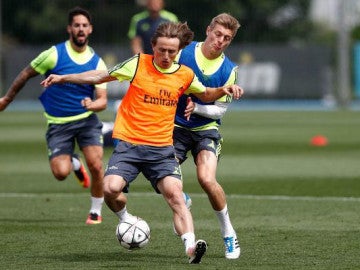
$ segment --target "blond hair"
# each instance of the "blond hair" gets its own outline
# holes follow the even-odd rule
[[[213,18],[209,25],[210,29],[214,29],[215,25],[218,24],[232,31],[233,35],[233,37],[236,35],[237,31],[241,26],[237,19],[227,13],[221,13]]]

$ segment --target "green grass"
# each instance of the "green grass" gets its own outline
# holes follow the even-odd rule
[[[45,121],[40,112],[0,112],[0,269],[209,269],[360,269],[360,221],[360,113],[348,111],[314,112],[267,112],[249,111],[229,112],[223,120],[222,132],[224,139],[222,155],[218,170],[218,178],[228,195],[228,203],[231,217],[241,243],[242,255],[239,260],[225,260],[218,222],[196,180],[191,156],[183,167],[185,190],[191,195],[193,202],[192,212],[194,217],[197,237],[208,240],[209,249],[200,266],[188,265],[181,240],[172,234],[171,212],[161,197],[153,192],[148,182],[142,176],[132,185],[128,206],[130,212],[144,218],[151,226],[151,240],[148,246],[142,250],[129,252],[119,246],[115,237],[116,218],[105,205],[103,211],[103,224],[89,227],[84,224],[90,201],[89,191],[81,188],[72,177],[60,183],[53,178],[48,165],[45,142]],[[321,133],[329,139],[329,145],[325,147],[314,147],[309,144],[310,137]],[[102,120],[112,120],[112,114],[101,113]],[[111,154],[111,150],[106,148],[104,165]]]

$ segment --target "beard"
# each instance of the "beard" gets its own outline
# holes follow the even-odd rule
[[[86,37],[83,41],[79,40],[77,36],[73,34],[72,35],[72,39],[74,44],[78,47],[83,47],[87,45],[88,41],[88,37]],[[85,36],[80,36],[83,37]]]

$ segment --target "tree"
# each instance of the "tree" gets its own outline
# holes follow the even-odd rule
[[[21,43],[38,44],[50,43],[62,40],[67,37],[65,26],[67,22],[67,11],[77,4],[87,9],[92,13],[95,28],[92,37],[92,43],[121,44],[128,42],[127,33],[131,16],[142,9],[133,1],[123,0],[42,0],[16,0],[2,0],[3,32],[6,37]],[[205,28],[214,16],[222,12],[227,12],[238,18],[243,27],[234,40],[244,43],[265,42],[289,42],[293,40],[300,40],[305,41],[310,37],[314,38],[313,24],[306,19],[309,5],[309,0],[213,0],[191,0],[171,1],[167,0],[165,8],[178,15],[180,21],[186,21],[195,33],[195,38],[201,41],[205,36]]]

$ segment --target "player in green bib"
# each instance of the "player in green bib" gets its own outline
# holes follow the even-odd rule
[[[136,14],[131,18],[128,34],[128,38],[130,39],[132,52],[135,54],[140,53],[153,54],[151,39],[155,32],[158,26],[162,23],[170,21],[171,22],[178,22],[178,19],[176,15],[164,9],[164,0],[146,0],[145,7],[146,5],[146,10]]]

